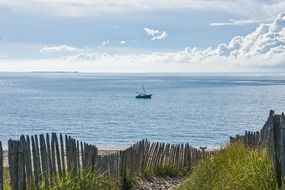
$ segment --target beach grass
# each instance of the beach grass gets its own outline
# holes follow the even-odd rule
[[[65,190],[69,189],[76,190],[120,190],[119,185],[116,180],[112,180],[103,176],[96,174],[96,172],[92,171],[82,171],[81,174],[77,175],[73,175],[70,173],[68,174],[64,177],[55,177],[53,181],[47,184],[44,182],[40,183],[39,188],[39,190],[47,190],[45,189],[54,190]]]
[[[268,157],[266,153],[265,149],[261,150],[251,150],[247,149],[244,145],[240,143],[236,143],[228,146],[224,149],[220,151],[213,156],[207,159],[200,162],[193,170],[190,175],[180,186],[177,190],[274,190],[278,189],[277,184],[276,178],[273,172],[272,161]]]
[[[68,189],[77,190],[118,190],[120,189],[120,185],[116,181],[99,175],[94,172],[88,171],[84,171],[86,172],[81,172],[81,174],[75,176],[71,174],[68,174],[64,177],[55,177],[53,181],[51,183],[45,184],[45,182],[41,182],[38,187],[33,187],[34,189],[43,190],[70,190]],[[10,179],[9,175],[9,171],[8,167],[5,167],[4,170],[4,190],[10,190],[11,188],[9,179]]]
[[[10,190],[11,189],[10,185],[10,181],[9,168],[8,167],[4,167],[3,170],[4,184],[4,190]]]
[[[159,177],[176,177],[183,176],[185,173],[185,171],[181,170],[181,169],[174,166],[166,165],[162,165],[160,166],[152,167],[144,169],[138,176],[142,178],[147,178],[156,176]]]
[[[187,178],[180,186],[177,190],[278,190],[277,181],[273,171],[271,159],[268,157],[265,149],[259,150],[254,150],[246,148],[242,143],[236,143],[230,145],[208,158],[199,162],[197,166],[195,166]],[[173,177],[184,176],[189,170],[182,170],[174,167],[161,165],[159,166],[150,167],[137,174],[130,175],[120,181],[110,179],[98,174],[93,171],[80,171],[78,175],[67,174],[65,177],[55,177],[51,183],[46,184],[42,181],[40,184],[39,190],[49,189],[52,190],[64,190],[68,189],[79,190],[96,189],[105,190],[133,189],[136,185],[136,181],[143,178],[147,179],[155,176],[166,177]],[[4,190],[10,190],[9,177],[9,172],[7,166],[4,169]]]

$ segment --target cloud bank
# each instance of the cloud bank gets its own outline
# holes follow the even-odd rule
[[[220,22],[210,23],[210,26],[239,26],[253,24],[261,23],[263,21],[259,20],[250,19],[248,20],[241,20],[229,19],[228,22]]]
[[[285,8],[285,4],[283,0],[270,0],[266,1],[262,0],[241,0],[237,1],[219,0],[166,0],[155,0],[157,1],[149,0],[107,0],[65,0],[25,0],[21,1],[17,0],[0,0],[0,7],[6,8],[17,12],[22,11],[33,13],[46,14],[56,16],[82,16],[99,15],[105,12],[110,13],[121,13],[137,11],[154,11],[159,10],[192,9],[194,10],[221,11],[233,13],[240,15],[253,16],[263,15],[265,18],[276,13]]]
[[[40,51],[40,53],[44,54],[59,53],[68,53],[77,52],[81,49],[65,45],[61,45],[59,46],[55,46],[43,47]]]
[[[275,65],[284,64],[285,48],[285,13],[280,13],[272,24],[261,24],[257,27],[255,31],[245,36],[236,36],[227,44],[221,44],[216,48],[209,48],[203,51],[195,49],[191,49],[187,48],[185,51],[194,57],[200,57],[197,55],[201,55],[201,60],[206,60],[214,58],[225,59],[230,62],[237,64],[246,65]]]
[[[153,40],[161,40],[166,38],[167,37],[167,33],[165,31],[161,31],[148,28],[144,28],[145,33],[152,38],[150,39]]]
[[[79,55],[75,55],[65,58],[78,58],[82,60],[86,57],[87,59],[94,58],[94,60],[101,62],[127,62],[132,63],[136,62],[145,63],[151,63],[154,65],[158,63],[169,64],[169,63],[182,64],[211,66],[212,65],[222,65],[226,67],[231,66],[245,67],[260,66],[273,66],[285,64],[285,13],[279,13],[273,23],[269,24],[261,24],[251,33],[245,36],[235,36],[227,43],[221,43],[215,48],[210,47],[206,49],[202,49],[186,47],[184,50],[176,52],[156,52],[148,54],[117,55],[92,53],[88,52],[84,53],[83,49]],[[163,32],[156,30],[145,28],[146,33],[152,37],[152,40],[162,38]],[[75,48],[69,48],[60,46],[61,48],[49,48],[51,49],[44,48],[44,52],[52,52],[56,49],[57,50],[61,49],[64,51],[77,49]]]

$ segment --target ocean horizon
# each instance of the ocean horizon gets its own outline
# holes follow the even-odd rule
[[[55,132],[70,135],[82,141],[94,144],[103,149],[111,149],[124,148],[144,138],[155,141],[174,143],[189,143],[194,146],[207,146],[211,148],[218,148],[226,143],[231,135],[241,134],[246,130],[260,130],[266,120],[271,109],[281,112],[285,107],[281,104],[285,99],[285,74],[281,73],[174,73],[156,73],[146,74],[126,73],[122,74],[106,73],[87,73],[43,72],[15,73],[1,72],[0,77],[0,105],[1,128],[0,139],[6,147],[8,139],[18,139],[20,135],[30,135]],[[147,92],[154,94],[151,100],[140,100],[135,98],[136,92],[140,91],[143,83]]]

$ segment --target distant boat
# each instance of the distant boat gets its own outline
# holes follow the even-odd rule
[[[137,92],[138,94],[137,93],[136,98],[141,99],[151,99],[152,95],[153,94],[147,94],[145,90],[144,85],[142,85],[142,88],[144,92],[143,93],[139,92]]]

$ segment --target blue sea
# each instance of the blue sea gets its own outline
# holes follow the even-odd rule
[[[285,111],[285,75],[280,73],[254,74],[256,73],[214,74],[107,74],[59,73],[0,73],[0,140],[6,145],[9,138],[17,139],[21,134],[28,135],[56,132],[71,135],[82,141],[95,144],[102,148],[115,148],[128,146],[144,138],[154,141],[160,141],[174,143],[181,143],[188,142],[194,146],[218,147],[226,143],[231,135],[240,134],[247,130],[260,130],[267,118],[271,108],[278,112]],[[152,99],[135,99],[136,91],[141,91],[141,84],[145,85],[146,91],[153,94]]]

